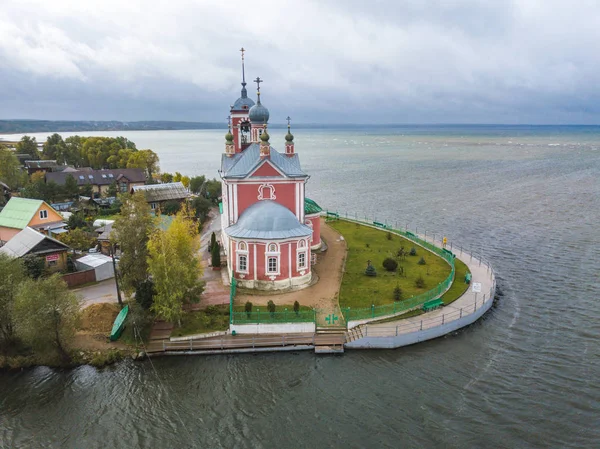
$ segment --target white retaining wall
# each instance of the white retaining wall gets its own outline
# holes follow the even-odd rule
[[[490,296],[475,312],[465,315],[460,318],[434,327],[403,334],[387,336],[367,336],[345,344],[345,348],[358,348],[363,349],[376,348],[389,349],[402,347],[437,338],[474,323],[490,309],[494,301],[495,285]]]
[[[304,322],[302,323],[287,323],[265,324],[230,324],[230,332],[234,331],[238,334],[266,334],[303,333],[316,333],[316,326],[314,322]]]

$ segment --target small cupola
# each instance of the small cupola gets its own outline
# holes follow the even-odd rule
[[[228,117],[228,131],[225,136],[226,141],[225,144],[225,152],[228,157],[232,157],[235,153],[234,137],[232,133],[231,132],[231,117]]]
[[[269,117],[269,111],[261,102],[260,83],[264,81],[258,77],[254,80],[257,84],[257,103],[250,108],[248,116],[251,124],[251,141],[259,143],[261,135],[266,128]]]
[[[270,157],[270,145],[269,140],[270,136],[269,135],[266,126],[264,130],[260,136],[260,155],[261,159],[268,158]]]
[[[288,116],[286,119],[288,123],[288,131],[285,137],[285,154],[290,157],[294,155],[294,140],[293,142],[294,137],[291,133],[290,126],[291,118]]]

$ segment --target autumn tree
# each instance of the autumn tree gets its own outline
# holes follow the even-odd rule
[[[163,173],[160,175],[160,179],[162,183],[169,183],[173,182],[173,175],[169,173]]]
[[[79,189],[78,184],[73,175],[69,174],[65,179],[65,183],[63,187],[64,193],[69,199],[73,199],[77,197],[79,194]]]
[[[202,291],[200,259],[198,253],[200,244],[197,229],[193,221],[188,218],[190,213],[183,208],[177,215],[166,231],[158,229],[153,232],[148,244],[148,267],[154,283],[155,296],[151,310],[155,312],[157,316],[171,322],[181,323],[182,307],[185,303],[197,302]]]
[[[70,359],[68,348],[74,336],[79,323],[80,307],[80,300],[77,295],[67,289],[67,285],[58,274],[48,278],[36,281],[32,280],[27,280],[22,283],[16,295],[14,309],[15,326],[17,335],[36,350],[43,351],[50,349],[56,350],[59,356],[66,362]]]
[[[22,263],[20,259],[10,257],[7,255],[0,253],[0,273],[3,273],[0,277],[0,347],[7,347],[14,339],[14,324],[13,311],[16,295],[21,283],[26,279],[25,271]]]
[[[146,173],[147,179],[152,179],[154,173],[157,173],[159,170],[159,159],[156,153],[149,149],[145,149],[143,150],[139,150],[132,153],[129,158],[126,165],[127,168],[137,168],[144,169]]]
[[[122,204],[120,213],[116,219],[113,228],[115,237],[111,238],[111,243],[118,244],[122,252],[119,264],[119,276],[122,281],[123,289],[129,294],[135,291],[141,283],[148,279],[148,241],[151,233],[155,226],[155,222],[143,192],[138,192],[132,195],[125,195],[121,197]]]
[[[12,150],[0,144],[0,181],[8,185],[11,189],[15,190],[24,185],[27,181],[27,173],[21,169],[21,165],[18,159]]]
[[[97,241],[95,236],[81,228],[76,228],[67,233],[61,234],[59,236],[59,240],[74,249],[82,251],[86,251],[95,246]]]
[[[195,194],[200,194],[200,193],[205,182],[206,181],[205,176],[195,176],[190,179],[189,187],[191,192]]]
[[[66,158],[66,153],[67,147],[62,137],[59,134],[55,133],[48,137],[46,141],[43,145],[43,149],[42,154],[44,159],[51,160],[56,160],[58,164],[65,164]]]
[[[16,152],[22,154],[28,154],[32,160],[40,160],[40,154],[38,150],[36,138],[28,136],[23,136],[20,141],[16,145]]]

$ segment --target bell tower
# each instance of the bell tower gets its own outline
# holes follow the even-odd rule
[[[250,132],[251,124],[248,116],[250,110],[255,104],[253,100],[248,98],[245,77],[245,65],[244,54],[246,50],[243,47],[240,49],[242,61],[242,84],[241,95],[231,107],[230,111],[231,117],[231,122],[234,147],[236,153],[240,153],[251,143]]]

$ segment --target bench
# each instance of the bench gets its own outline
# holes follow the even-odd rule
[[[423,312],[428,312],[432,310],[434,310],[441,306],[443,306],[443,302],[442,300],[438,298],[438,299],[431,300],[424,303],[422,307]]]
[[[466,284],[470,284],[472,277],[471,273],[467,273],[465,276],[465,282]]]
[[[375,221],[372,222],[374,226],[380,227],[385,229],[388,227],[383,223]]]
[[[454,258],[456,257],[454,253],[453,253],[449,250],[445,248],[442,248],[442,251],[448,254]]]

